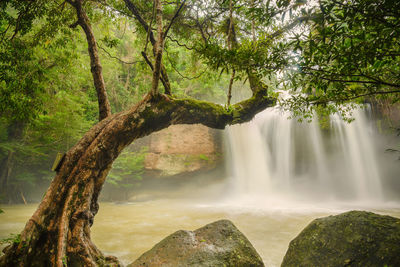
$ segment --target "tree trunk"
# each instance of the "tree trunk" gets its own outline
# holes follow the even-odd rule
[[[256,72],[250,69],[247,72],[247,73],[251,91],[252,90],[254,96],[258,91],[265,91],[268,89],[267,85],[266,85],[262,82],[260,78]]]
[[[13,198],[15,192],[12,188],[9,183],[14,165],[16,155],[15,148],[7,150],[7,155],[1,163],[0,166],[0,195],[4,200],[5,202],[12,203],[17,199]],[[23,122],[17,121],[13,121],[7,128],[7,132],[8,138],[7,142],[21,142],[25,125]]]
[[[239,123],[251,120],[257,112],[275,104],[275,100],[261,93],[255,97],[232,106],[232,110],[228,111],[219,105],[206,102],[188,99],[173,99],[166,95],[159,95],[155,97],[148,95],[138,104],[129,110],[111,116],[101,121],[88,132],[84,136],[67,154],[64,161],[37,210],[29,220],[21,234],[20,242],[12,244],[4,249],[5,255],[0,258],[0,266],[56,266],[61,267],[65,264],[69,266],[89,266],[120,265],[115,257],[105,257],[90,240],[90,228],[99,207],[97,201],[104,182],[113,162],[124,148],[136,139],[167,127],[173,124],[190,124],[201,123],[210,127],[222,129],[228,124]]]
[[[134,16],[140,24],[141,24],[145,31],[149,33],[149,39],[153,47],[152,52],[153,50],[153,54],[156,58],[156,42],[157,42],[152,31],[150,27],[143,18],[135,4],[132,1],[128,0],[124,0],[126,6]],[[165,94],[170,95],[172,94],[171,89],[171,88],[168,76],[165,66],[164,66],[161,61],[161,81],[163,84],[165,90]],[[152,64],[151,63],[148,59],[146,55],[146,51],[142,51],[142,54],[148,64],[151,68],[153,70]],[[162,37],[165,38],[165,36]]]
[[[4,198],[5,200],[8,199],[10,203],[11,198],[9,195],[9,188],[8,184],[10,176],[12,169],[14,153],[14,151],[9,150],[6,157],[3,161],[0,166],[0,197]]]
[[[163,25],[162,20],[162,5],[161,0],[155,0],[154,2],[156,15],[157,33],[157,40],[154,46],[155,52],[155,60],[153,74],[152,85],[151,94],[155,97],[158,93],[158,86],[160,78],[160,74],[162,69],[162,58],[164,46],[163,29],[162,30]]]
[[[88,45],[88,50],[90,58],[91,70],[95,88],[96,89],[99,108],[99,121],[111,115],[111,109],[109,101],[107,95],[103,76],[102,72],[102,68],[99,57],[98,52],[97,43],[90,25],[89,19],[85,11],[82,6],[82,0],[66,0],[75,8],[77,15],[78,20],[77,24],[81,26],[85,33]]]
[[[233,36],[234,27],[233,20],[233,5],[232,0],[230,0],[229,5],[229,22],[227,38],[227,45],[229,50],[232,50],[233,44],[236,44],[236,41],[234,37]],[[235,68],[232,68],[232,72],[229,84],[227,98],[227,107],[228,109],[231,103],[232,93],[232,88],[235,76]]]
[[[228,109],[231,103],[232,93],[232,88],[235,76],[235,69],[233,68],[230,80],[228,90],[227,101],[227,105]]]

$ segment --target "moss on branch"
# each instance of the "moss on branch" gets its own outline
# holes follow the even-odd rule
[[[255,96],[231,106],[227,110],[224,106],[210,102],[197,100],[188,98],[184,99],[175,99],[169,98],[168,100],[160,101],[157,105],[163,106],[164,109],[168,106],[174,110],[171,114],[171,124],[192,124],[199,123],[212,128],[220,129],[224,129],[226,125],[242,123],[250,121],[256,114],[268,107],[274,106],[276,103],[276,98],[268,97],[267,92],[260,90],[253,95]]]

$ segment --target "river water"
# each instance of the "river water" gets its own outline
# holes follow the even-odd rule
[[[309,208],[267,210],[257,209],[252,210],[247,207],[236,207],[224,205],[216,206],[209,203],[196,203],[181,199],[162,199],[153,201],[120,204],[108,203],[101,203],[99,212],[92,228],[92,238],[95,244],[107,255],[115,255],[125,264],[130,263],[169,234],[181,229],[188,230],[194,230],[216,220],[223,219],[230,219],[247,237],[261,256],[267,266],[279,266],[287,249],[289,242],[312,220],[319,217],[336,214],[354,208],[344,206],[340,208]],[[0,214],[0,238],[8,237],[10,233],[19,233],[34,211],[37,205],[30,204],[25,205],[1,206],[6,213]],[[374,212],[400,217],[400,210],[394,207],[383,209],[367,209]]]
[[[251,123],[230,127],[226,131],[226,155],[227,177],[214,186],[207,182],[186,188],[185,193],[158,195],[157,199],[123,203],[101,203],[99,212],[92,228],[92,238],[96,245],[106,254],[115,255],[125,264],[130,263],[166,236],[178,230],[193,230],[220,219],[230,219],[248,238],[259,253],[267,266],[279,266],[291,240],[297,236],[303,228],[315,218],[336,214],[354,209],[363,210],[400,217],[400,196],[395,186],[391,186],[390,182],[399,178],[398,161],[379,151],[379,144],[364,111],[356,111],[356,121],[350,125],[344,123],[336,116],[330,117],[330,128],[328,132],[320,127],[316,121],[306,125],[286,120],[285,115],[276,110],[270,109],[258,115]],[[19,233],[37,205],[28,205],[0,206],[6,212],[0,215],[0,238],[8,237],[10,233]]]
[[[181,229],[194,230],[216,220],[223,219],[230,219],[247,237],[261,256],[267,266],[279,266],[287,249],[289,242],[312,220],[319,217],[336,214],[356,207],[344,206],[340,208],[302,207],[287,209],[252,209],[248,207],[229,206],[225,204],[217,205],[210,203],[197,203],[182,199],[161,199],[153,201],[120,204],[108,203],[101,203],[99,212],[92,228],[92,238],[96,245],[107,255],[115,255],[125,264],[130,263],[169,234]],[[8,237],[10,233],[17,233],[21,231],[24,225],[36,208],[35,204],[24,205],[2,206],[6,213],[0,214],[0,238]],[[384,209],[367,209],[374,212],[400,217],[400,209],[393,207]],[[358,207],[365,210],[365,207]]]

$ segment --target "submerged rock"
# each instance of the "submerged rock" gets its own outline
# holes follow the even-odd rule
[[[207,225],[194,231],[185,231],[181,230],[174,233],[164,239],[153,247],[153,248],[142,255],[134,262],[127,266],[131,267],[168,266],[174,267],[181,266],[232,266],[237,267],[244,266],[248,267],[253,266],[264,266],[261,258],[249,241],[229,220],[220,220]]]
[[[369,212],[359,211],[351,211],[339,215],[316,219],[307,226],[295,239],[290,242],[289,248],[283,260],[282,266],[322,266],[326,267],[331,266],[393,266],[391,267],[400,266],[400,219],[389,216],[383,216]]]

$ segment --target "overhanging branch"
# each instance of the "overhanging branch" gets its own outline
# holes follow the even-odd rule
[[[310,104],[317,105],[321,105],[326,104],[330,102],[344,102],[354,100],[358,98],[369,96],[379,95],[394,94],[400,94],[400,90],[393,90],[389,91],[375,91],[366,93],[358,94],[346,97],[334,99],[326,99],[320,100],[322,99],[311,101]]]
[[[228,110],[221,105],[205,101],[201,101],[193,99],[171,99],[165,100],[160,103],[174,106],[174,110],[171,114],[172,124],[194,124],[199,123],[212,128],[219,129],[224,129],[226,125],[240,124],[241,123],[248,122],[253,119],[255,115],[263,110],[276,104],[276,98],[268,97],[266,91],[259,91],[252,97],[248,99],[231,106]]]
[[[390,87],[399,88],[400,88],[400,84],[396,84],[387,82],[381,80],[373,79],[372,81],[370,80],[357,80],[345,79],[322,76],[316,76],[314,73],[310,72],[303,72],[303,73],[308,75],[312,75],[320,79],[325,80],[332,82],[347,83],[369,84],[378,85],[385,85]],[[368,78],[367,76],[362,75],[359,77],[363,77]],[[352,76],[350,75],[349,75],[347,76]]]

